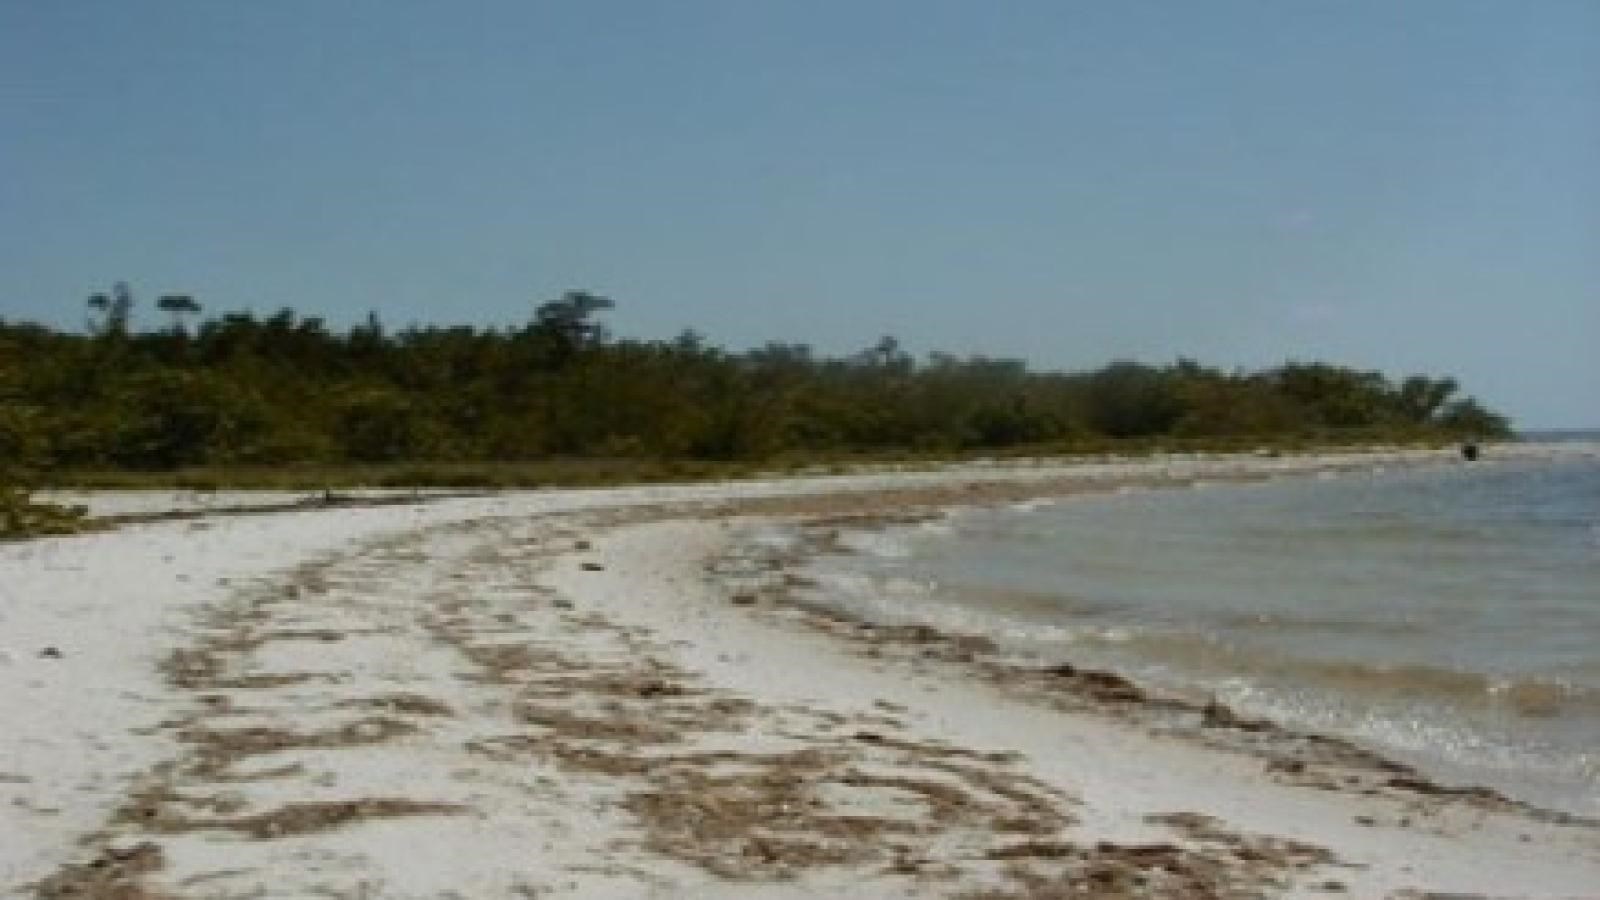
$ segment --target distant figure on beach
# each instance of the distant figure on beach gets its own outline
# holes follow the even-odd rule
[[[1460,448],[1460,452],[1463,459],[1468,462],[1476,461],[1479,457],[1479,448],[1477,444],[1469,441],[1462,444]]]

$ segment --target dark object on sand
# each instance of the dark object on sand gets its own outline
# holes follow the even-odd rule
[[[1478,460],[1480,454],[1480,450],[1477,444],[1472,442],[1466,442],[1461,445],[1460,452],[1463,459],[1468,462],[1472,462]]]

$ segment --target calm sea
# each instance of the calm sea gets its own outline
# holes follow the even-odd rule
[[[1548,462],[1506,462],[1168,490],[1145,490],[957,514],[946,521],[853,538],[859,554],[823,562],[819,574],[858,612],[881,620],[920,621],[993,636],[1014,651],[1121,670],[1189,695],[1209,695],[1289,724],[1351,737],[1449,779],[1490,785],[1544,805],[1600,814],[1600,458]]]

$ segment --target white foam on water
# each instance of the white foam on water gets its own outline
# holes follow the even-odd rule
[[[1032,512],[1046,508],[1057,502],[1048,498],[1041,498],[1021,501],[1010,504],[1007,508],[1015,512]]]
[[[890,531],[849,531],[840,535],[839,540],[840,545],[854,552],[883,559],[904,559],[909,557],[912,551],[904,534]]]

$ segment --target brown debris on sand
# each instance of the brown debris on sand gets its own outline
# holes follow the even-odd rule
[[[1056,834],[1072,823],[1067,800],[1026,775],[1003,768],[986,769],[948,764],[949,748],[921,746],[910,740],[887,743],[848,741],[834,744],[819,742],[794,751],[762,754],[721,754],[664,759],[651,769],[650,784],[629,796],[627,806],[647,828],[646,847],[698,866],[722,877],[744,879],[788,879],[810,869],[850,865],[909,870],[923,878],[934,870],[910,862],[923,856],[929,842],[954,842],[981,856],[983,846],[1019,827],[1032,833]],[[960,867],[937,867],[945,877],[955,877]]]
[[[229,867],[192,875],[244,895],[279,865],[272,853],[366,852],[378,842],[444,835],[464,849],[493,832],[544,850],[567,874],[600,873],[610,884],[691,893],[695,884],[794,882],[779,890],[861,884],[864,893],[985,898],[1109,897],[1252,898],[1336,882],[1323,868],[1341,864],[1327,848],[1243,831],[1198,812],[1129,817],[1133,832],[1109,831],[1075,794],[1095,795],[1070,752],[1041,766],[1044,751],[1000,728],[992,739],[891,678],[953,674],[1022,712],[999,723],[1050,719],[1049,710],[1090,711],[1122,724],[1192,733],[1188,739],[1260,754],[1259,781],[1280,783],[1359,763],[1336,741],[1282,734],[1217,704],[1162,697],[1119,675],[1051,660],[1010,658],[994,641],[913,622],[874,625],[812,600],[817,585],[791,570],[797,554],[784,550],[733,567],[756,576],[704,594],[705,605],[661,613],[654,579],[588,530],[686,514],[816,514],[814,547],[839,545],[840,529],[921,521],[935,513],[925,506],[885,516],[875,505],[1006,496],[1014,487],[943,492],[875,492],[847,498],[800,498],[607,510],[530,523],[472,522],[401,536],[298,569],[272,583],[247,584],[202,617],[193,641],[162,664],[170,684],[186,692],[193,708],[162,726],[179,751],[140,780],[94,846],[151,835],[153,858],[94,860],[57,871],[56,884],[104,884],[105,893],[57,894],[152,900],[158,887],[188,885],[197,846],[226,846]],[[793,656],[740,671],[748,633],[726,625],[764,619],[818,630],[847,641],[827,651],[868,684],[860,695],[747,685],[737,675],[795,671]],[[1369,764],[1366,785],[1413,796],[1433,790],[1408,769]],[[721,615],[707,632],[670,630],[668,616]],[[309,875],[304,883],[337,894],[342,873]],[[679,653],[720,626],[734,639]],[[698,570],[669,568],[664,584]]]
[[[88,862],[65,865],[57,872],[34,886],[35,896],[42,900],[65,900],[69,898],[91,898],[95,900],[162,900],[162,895],[147,890],[138,883],[140,877],[160,869],[164,864],[162,851],[155,843],[143,842],[129,848],[104,848]]]
[[[270,811],[240,817],[184,820],[167,826],[174,831],[214,830],[233,831],[258,840],[266,840],[324,831],[359,821],[429,815],[459,814],[467,810],[459,804],[424,802],[394,798],[368,798],[357,800],[333,801],[310,801],[291,803]]]
[[[416,730],[416,726],[401,720],[382,717],[368,717],[322,731],[304,733],[268,727],[250,727],[234,729],[192,728],[180,734],[180,739],[193,747],[193,759],[187,770],[195,775],[210,776],[224,773],[236,762],[250,757],[283,752],[288,749],[343,747],[379,743]]]
[[[453,715],[452,707],[442,701],[412,693],[395,693],[376,697],[360,698],[339,701],[333,705],[337,708],[373,709],[396,714],[435,717],[447,717]]]

